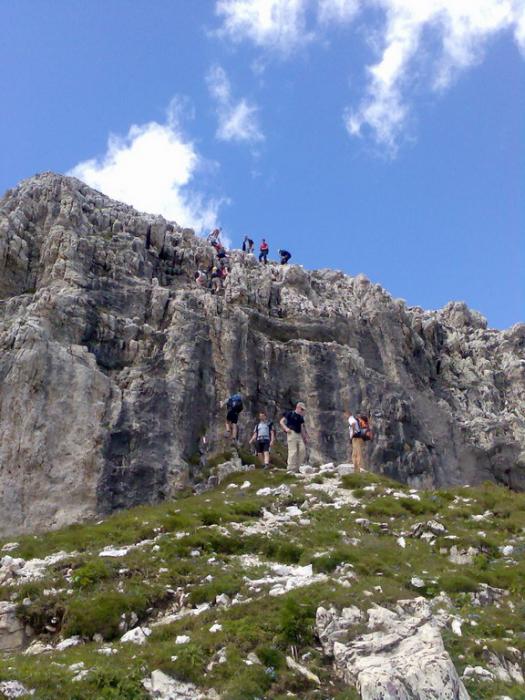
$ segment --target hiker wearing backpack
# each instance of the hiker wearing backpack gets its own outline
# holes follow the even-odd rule
[[[265,239],[263,237],[260,247],[259,262],[264,262],[265,266],[267,263],[267,259],[269,252],[269,246]]]
[[[366,471],[364,453],[365,452],[364,443],[372,439],[373,435],[370,426],[369,420],[365,413],[354,416],[351,411],[347,412],[349,429],[349,434],[352,451],[351,459],[354,466],[354,472]]]
[[[243,409],[243,403],[241,395],[239,393],[235,393],[228,398],[225,403],[227,408],[226,421],[226,430],[227,436],[231,438],[232,442],[236,442],[238,437],[238,418]]]
[[[283,265],[287,264],[289,260],[292,256],[290,255],[292,254],[285,250],[280,249],[282,250],[277,251],[280,256],[281,260],[280,259],[280,264]]]
[[[246,235],[245,236],[242,245],[242,251],[245,253],[253,253],[254,245],[254,241],[251,239]]]
[[[306,446],[309,441],[309,436],[306,429],[304,419],[304,415],[306,408],[304,403],[298,402],[294,410],[285,412],[280,421],[280,425],[287,435],[288,456],[287,465],[287,471],[294,472],[298,472],[300,466],[304,464],[306,452]]]
[[[250,440],[250,444],[255,443],[256,451],[260,460],[262,455],[264,468],[268,469],[270,465],[270,451],[275,439],[275,430],[272,422],[268,420],[267,415],[265,411],[260,411],[259,416],[259,420],[255,426],[254,431]]]

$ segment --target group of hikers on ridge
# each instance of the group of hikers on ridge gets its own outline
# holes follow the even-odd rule
[[[297,472],[300,466],[305,464],[307,446],[310,444],[310,437],[306,428],[304,416],[307,408],[303,402],[298,402],[293,410],[283,412],[279,424],[286,435],[288,452],[287,463],[287,470],[291,472]],[[353,463],[355,472],[366,471],[365,442],[373,440],[369,417],[364,413],[353,414],[349,409],[345,414],[348,427],[350,444],[349,459]],[[265,468],[270,468],[270,455],[271,449],[276,439],[276,432],[274,424],[269,418],[265,410],[260,410],[249,441],[249,445],[255,445],[255,452]],[[226,407],[226,436],[230,438],[233,444],[238,444],[238,423],[240,414],[244,408],[241,394],[235,392],[221,404]]]
[[[218,293],[221,289],[224,281],[231,271],[228,254],[220,239],[221,229],[216,227],[207,237],[207,242],[214,248],[216,255],[216,261],[210,265],[207,269],[198,269],[195,274],[195,281],[198,286],[205,288],[211,289],[212,293]],[[264,237],[260,243],[258,261],[266,265],[268,263],[269,245]],[[249,236],[245,235],[241,248],[244,254],[254,255],[254,242]],[[290,252],[281,248],[278,252],[280,257],[280,265],[286,265],[292,256]]]

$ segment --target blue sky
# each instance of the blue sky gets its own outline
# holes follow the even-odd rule
[[[292,251],[292,262],[364,274],[410,304],[437,309],[450,300],[463,300],[486,316],[493,327],[504,328],[525,319],[525,0],[89,0],[21,0],[0,3],[0,88],[2,96],[0,191],[44,169],[75,174],[109,195],[190,226],[208,228],[218,221],[235,247],[247,232],[257,241],[265,235],[274,254],[280,246]]]

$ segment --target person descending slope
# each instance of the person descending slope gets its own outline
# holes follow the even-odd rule
[[[280,254],[281,261],[280,259],[280,264],[283,265],[287,264],[289,260],[292,256],[291,255],[288,251],[280,249],[278,252],[279,256]]]
[[[270,451],[275,439],[275,430],[272,422],[267,419],[267,415],[265,411],[261,411],[259,414],[259,420],[255,426],[253,434],[250,440],[250,445],[255,442],[256,452],[260,460],[262,454],[264,468],[269,468],[270,464]]]
[[[351,411],[347,412],[349,428],[349,435],[352,448],[352,453],[351,457],[355,473],[362,471],[366,471],[365,467],[364,446],[365,441],[372,440],[373,436],[370,426],[368,418],[365,414],[361,414],[354,416]]]
[[[304,413],[306,409],[304,403],[298,401],[294,411],[289,411],[284,413],[280,421],[280,425],[287,435],[288,457],[287,466],[287,470],[293,472],[298,472],[300,466],[304,464],[305,456],[305,447],[309,441],[309,437],[304,422]]]
[[[254,245],[254,241],[251,239],[246,235],[245,236],[242,245],[242,251],[245,253],[253,253]]]
[[[233,443],[238,440],[238,418],[243,409],[243,404],[242,397],[239,393],[235,393],[228,398],[222,405],[226,405],[227,410],[226,419],[226,431],[227,437],[230,437]]]
[[[260,247],[259,262],[264,262],[265,266],[267,263],[267,259],[269,252],[269,246],[266,240],[266,239],[263,238]]]

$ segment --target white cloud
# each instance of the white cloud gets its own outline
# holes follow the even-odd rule
[[[217,103],[217,114],[219,122],[216,135],[219,140],[255,143],[264,140],[264,136],[260,128],[258,120],[258,107],[244,99],[235,102],[232,97],[231,85],[227,75],[223,68],[219,66],[213,66],[206,77],[210,93]]]
[[[385,20],[378,33],[377,26],[364,25],[379,55],[377,61],[366,68],[367,83],[362,103],[345,111],[345,123],[350,135],[357,136],[369,131],[378,142],[394,153],[410,113],[411,90],[416,79],[424,78],[432,91],[445,90],[460,72],[482,60],[487,43],[495,34],[504,30],[513,32],[515,40],[525,57],[525,0],[217,0],[216,11],[223,21],[221,33],[236,41],[247,39],[259,46],[287,53],[316,37],[320,38],[333,25],[349,25],[360,10],[373,9],[382,11]],[[430,54],[431,74],[426,73],[421,56]],[[307,30],[307,16],[317,23]],[[432,45],[424,45],[429,33],[433,38]],[[376,17],[375,13],[364,17],[366,22]]]
[[[458,73],[481,60],[487,40],[499,31],[514,29],[516,39],[520,44],[519,28],[525,17],[525,4],[507,0],[374,0],[374,4],[382,7],[387,17],[382,38],[382,53],[379,61],[368,68],[369,79],[366,96],[357,109],[346,111],[346,125],[351,135],[359,135],[366,126],[372,131],[376,140],[394,151],[405,125],[409,109],[409,98],[410,84],[417,72],[419,51],[423,50],[424,31],[431,31],[440,39],[440,47],[433,59],[433,73],[429,78],[429,87],[434,90],[442,90],[447,87]]]
[[[181,225],[194,228],[198,232],[211,228],[216,224],[219,207],[224,200],[206,199],[203,194],[192,187],[192,181],[205,164],[192,142],[185,138],[179,124],[180,113],[184,106],[178,99],[170,104],[165,125],[154,122],[131,126],[126,136],[109,135],[106,154],[99,158],[94,158],[77,164],[68,174],[74,176],[111,197],[131,205],[141,211],[160,215]]]
[[[246,38],[252,41],[258,46],[276,49],[282,52],[287,52],[299,44],[303,43],[312,37],[305,32],[305,8],[307,4],[305,0],[218,0],[216,4],[216,12],[223,20],[221,32],[234,41],[239,41]]]

